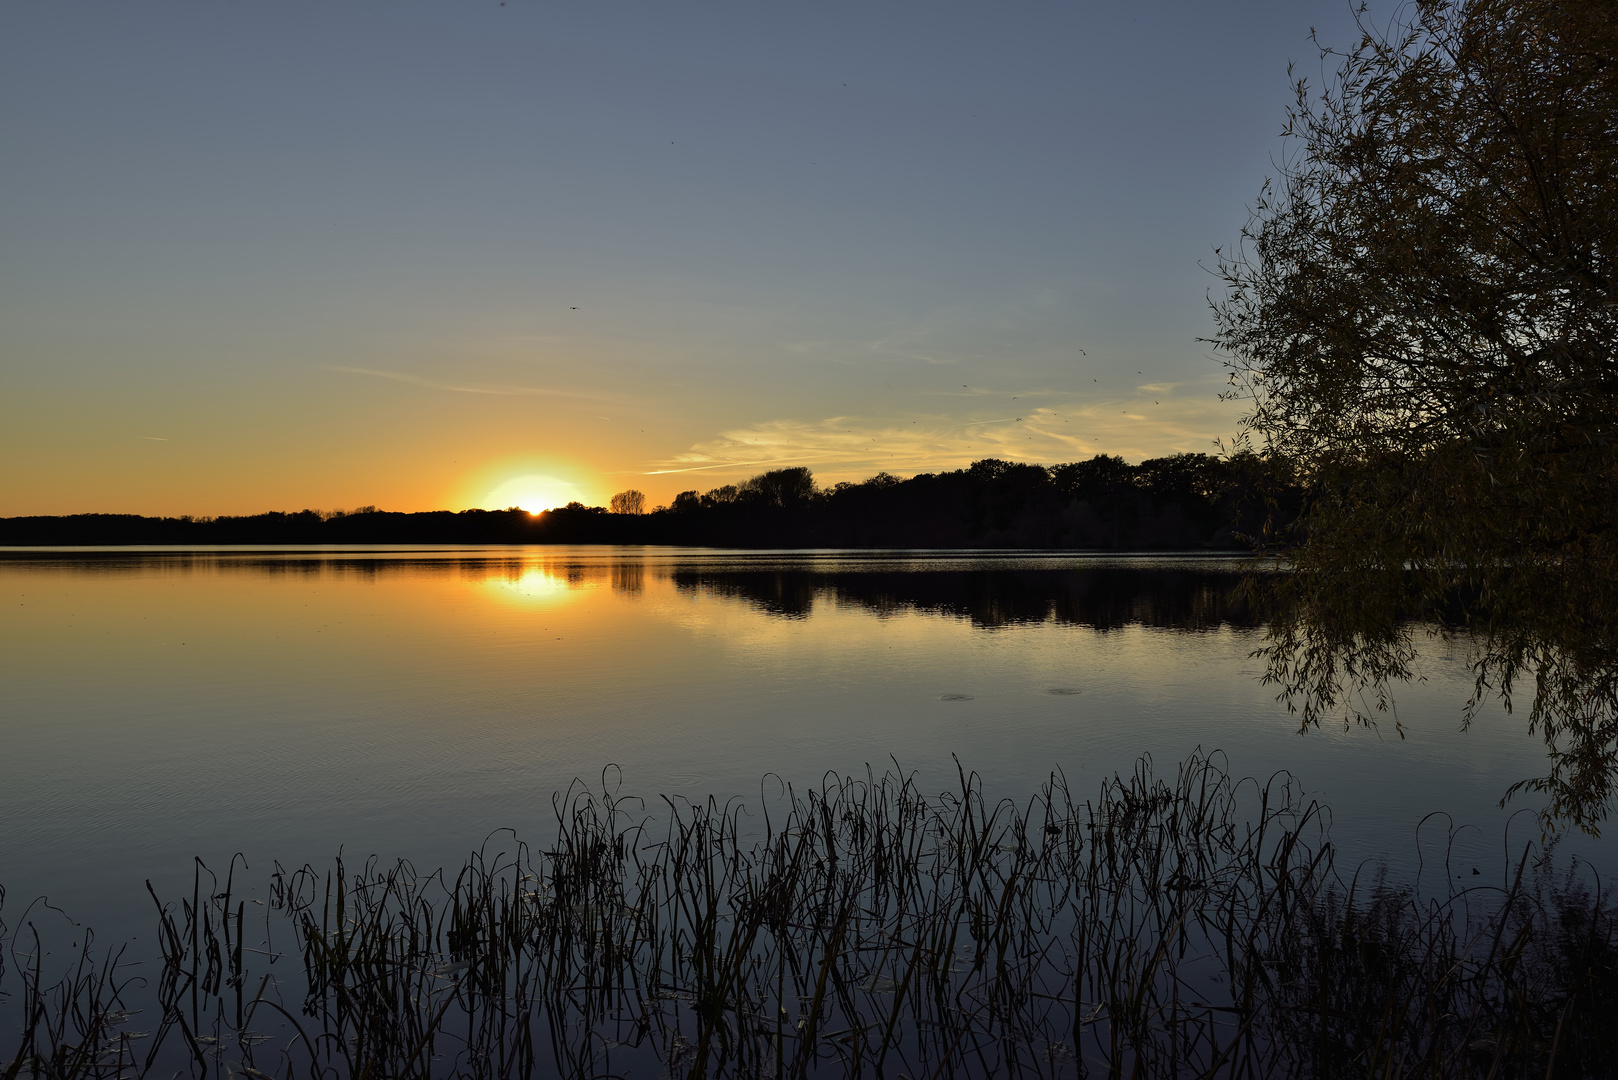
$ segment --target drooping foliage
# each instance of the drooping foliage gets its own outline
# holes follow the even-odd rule
[[[1361,690],[1385,706],[1388,686],[1411,673],[1411,609],[1438,613],[1477,643],[1477,704],[1529,682],[1533,687],[1531,721],[1552,745],[1554,772],[1534,785],[1550,793],[1552,816],[1591,826],[1605,814],[1618,764],[1618,273],[1618,8],[1614,0],[1421,0],[1385,33],[1368,29],[1352,51],[1321,53],[1337,70],[1323,91],[1299,79],[1279,177],[1263,189],[1239,251],[1222,256],[1215,343],[1227,357],[1234,395],[1247,401],[1246,436],[1295,468],[1313,496],[1291,541],[1302,540],[1276,619],[1268,670],[1309,722],[1336,711],[1353,719]]]

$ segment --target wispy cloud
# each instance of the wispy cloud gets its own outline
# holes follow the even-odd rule
[[[594,400],[606,400],[608,395],[562,390],[553,388],[497,385],[459,385],[441,382],[408,373],[385,370],[344,366],[328,365],[323,369],[331,371],[386,379],[437,390],[469,394],[507,396],[548,396]]]
[[[901,419],[845,416],[814,420],[780,419],[731,429],[645,471],[645,475],[703,472],[747,474],[768,469],[802,465],[810,466],[822,482],[863,478],[883,470],[901,474],[956,469],[985,457],[1046,464],[1085,459],[1103,451],[1135,460],[1177,452],[1210,450],[1213,440],[1232,430],[1236,412],[1217,400],[1162,399],[1163,390],[1153,388],[1159,399],[1133,397],[1068,405],[1033,405],[1020,416],[977,420],[939,416],[910,416]]]
[[[812,459],[804,459],[804,461],[796,461],[789,459],[765,459],[756,461],[727,461],[711,464],[677,468],[664,468],[644,471],[639,475],[664,475],[723,469],[736,469],[763,465],[778,468],[804,463]]]

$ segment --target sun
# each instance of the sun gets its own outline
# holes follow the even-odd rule
[[[519,507],[533,515],[581,499],[580,492],[570,483],[545,474],[530,473],[508,479],[490,492],[484,504],[491,508]]]

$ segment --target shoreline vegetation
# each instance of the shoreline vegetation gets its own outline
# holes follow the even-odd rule
[[[900,479],[884,472],[862,482],[819,488],[807,467],[769,471],[738,485],[679,493],[670,504],[641,514],[575,504],[534,515],[520,509],[395,513],[367,506],[351,512],[306,510],[242,516],[162,518],[114,513],[0,518],[0,546],[202,544],[347,544],[356,543],[643,544],[716,547],[987,548],[1189,551],[1246,551],[1268,542],[1297,515],[1303,494],[1255,455],[1224,459],[1202,454],[1178,454],[1133,465],[1110,455],[1049,467],[986,458],[960,470]],[[640,509],[638,491],[614,496],[616,506]]]
[[[989,798],[975,773],[935,796],[898,773],[835,776],[805,791],[767,780],[757,801],[644,802],[615,791],[610,769],[598,790],[579,784],[554,798],[554,839],[541,851],[497,832],[457,870],[423,873],[406,862],[275,869],[255,898],[236,859],[221,877],[200,864],[189,897],[154,900],[161,960],[97,946],[92,934],[38,900],[2,928],[0,1077],[481,1077],[1138,1076],[1325,1077],[1612,1077],[1618,1061],[1618,913],[1589,868],[1553,866],[1554,842],[1513,845],[1488,873],[1443,858],[1406,883],[1336,859],[1327,811],[1283,772],[1265,782],[1230,776],[1222,755],[1198,752],[1160,776],[1147,757],[1084,799],[1056,772],[1024,803]]]

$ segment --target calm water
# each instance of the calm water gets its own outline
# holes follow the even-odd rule
[[[241,851],[257,877],[271,866],[374,853],[430,866],[456,862],[499,827],[542,839],[555,793],[578,777],[597,785],[610,765],[624,790],[653,796],[757,795],[766,772],[800,783],[895,761],[940,789],[954,776],[953,756],[984,775],[989,792],[1017,796],[1060,767],[1081,791],[1148,752],[1167,767],[1198,746],[1225,750],[1234,771],[1262,776],[1286,768],[1335,812],[1334,835],[1349,853],[1414,866],[1418,820],[1436,811],[1477,829],[1461,837],[1461,858],[1499,863],[1508,814],[1494,805],[1511,782],[1544,771],[1543,750],[1521,720],[1493,712],[1462,734],[1458,718],[1469,686],[1463,657],[1436,645],[1422,661],[1426,680],[1398,695],[1404,731],[1328,728],[1300,735],[1249,657],[1263,633],[1225,599],[1237,563],[1225,559],[861,553],[744,553],[664,549],[533,548],[520,550],[6,552],[0,565],[0,872],[9,914],[40,893],[109,933],[134,934],[150,921],[144,879],[174,893],[197,855],[219,866]],[[1607,870],[1608,847],[1578,839],[1571,846]],[[1516,836],[1535,835],[1531,820],[1517,818]]]

